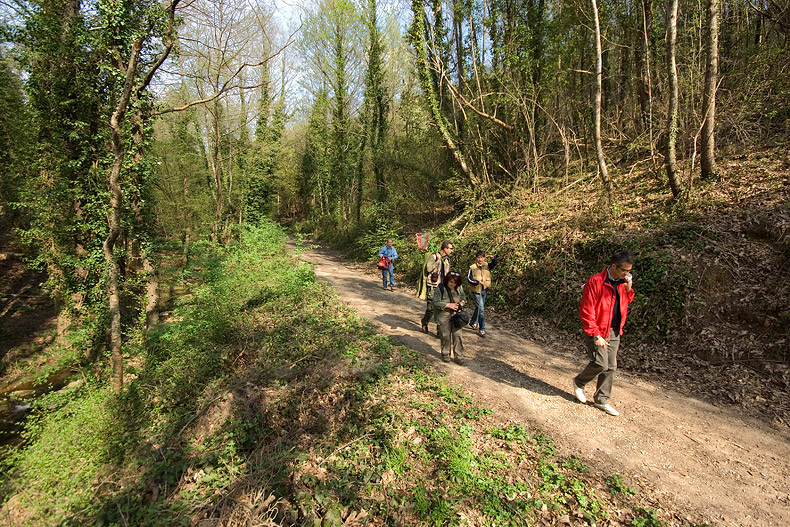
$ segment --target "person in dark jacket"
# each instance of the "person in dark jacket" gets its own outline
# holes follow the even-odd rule
[[[431,319],[435,319],[435,312],[433,302],[433,295],[437,287],[443,282],[445,277],[450,271],[450,257],[454,250],[453,244],[446,240],[441,243],[439,252],[427,255],[423,269],[422,275],[418,289],[418,297],[426,299],[426,309],[421,320],[421,325],[423,333],[429,333],[428,324]],[[441,327],[437,325],[437,337],[441,339]]]
[[[597,388],[593,398],[594,406],[610,415],[616,416],[620,414],[610,403],[613,381],[617,365],[617,355],[629,305],[636,295],[632,285],[633,258],[628,252],[622,251],[612,255],[609,265],[601,272],[591,277],[584,285],[579,311],[590,363],[573,380],[573,388],[576,399],[583,404],[587,402],[583,387],[589,382],[597,378]]]
[[[461,284],[462,280],[461,276],[458,272],[450,271],[446,275],[443,283],[436,287],[433,293],[433,303],[435,320],[440,329],[442,361],[448,362],[452,359],[459,364],[463,364],[464,351],[461,328],[452,323],[452,317],[456,311],[465,305],[465,294]]]

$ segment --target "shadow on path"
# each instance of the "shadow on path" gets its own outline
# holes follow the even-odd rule
[[[508,385],[517,388],[523,388],[538,394],[547,396],[563,398],[573,403],[575,399],[570,393],[544,381],[521,372],[512,366],[497,359],[478,354],[475,359],[467,363],[469,369],[496,382]]]

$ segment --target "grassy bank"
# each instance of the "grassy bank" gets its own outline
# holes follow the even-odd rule
[[[550,436],[499,422],[495,415],[426,367],[420,356],[379,336],[361,318],[340,304],[326,284],[316,282],[312,269],[285,253],[283,231],[271,225],[245,232],[239,245],[223,251],[207,250],[182,276],[192,293],[183,297],[171,317],[144,345],[129,349],[130,376],[123,396],[113,397],[105,381],[109,372],[82,372],[79,381],[38,401],[26,432],[27,444],[4,457],[0,521],[12,525],[99,525],[103,526],[244,525],[533,525],[539,523],[652,526],[686,523],[616,474],[593,474],[577,456],[560,456]]]

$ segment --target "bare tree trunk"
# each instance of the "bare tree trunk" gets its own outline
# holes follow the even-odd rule
[[[602,95],[603,64],[602,53],[601,34],[598,9],[596,0],[591,0],[595,25],[596,65],[596,78],[594,100],[594,137],[599,169],[608,204],[612,204],[612,189],[607,167],[603,152],[601,136],[601,117]]]
[[[707,9],[706,46],[706,60],[705,83],[703,99],[704,121],[702,134],[701,171],[701,179],[711,179],[715,177],[717,170],[715,158],[715,136],[714,132],[715,124],[716,91],[718,80],[718,42],[719,36],[718,32],[719,0],[708,0]]]
[[[183,245],[184,267],[188,266],[189,250],[191,241],[192,219],[192,215],[191,208],[189,204],[189,182],[187,174],[183,173],[183,196],[187,209],[187,219],[183,234]]]
[[[666,43],[667,71],[670,87],[669,94],[666,165],[667,176],[673,197],[678,198],[681,193],[681,189],[677,173],[676,154],[676,145],[678,130],[678,102],[679,92],[676,59],[677,20],[679,0],[670,0],[667,5],[667,24]]]
[[[641,13],[641,31],[638,32],[636,38],[636,57],[638,71],[637,82],[637,92],[640,106],[641,116],[641,121],[644,131],[648,131],[650,137],[651,157],[653,153],[652,134],[652,94],[650,60],[650,44],[649,31],[652,26],[653,16],[652,12],[653,6],[653,0],[642,0],[641,3],[642,8]]]
[[[216,199],[215,216],[213,230],[213,240],[217,243],[221,243],[223,205],[224,201],[223,190],[220,143],[221,139],[219,111],[219,103],[215,102],[215,110],[212,118],[213,126],[213,135],[212,156],[211,160],[214,179],[214,183],[216,187]]]

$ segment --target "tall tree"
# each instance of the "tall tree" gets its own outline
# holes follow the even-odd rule
[[[24,236],[37,250],[38,263],[47,269],[48,283],[58,311],[58,337],[63,345],[73,345],[68,335],[78,328],[88,335],[82,348],[90,356],[104,333],[101,320],[103,310],[101,246],[97,241],[105,234],[98,226],[102,225],[107,210],[94,189],[103,187],[101,173],[95,168],[107,162],[104,152],[108,134],[106,124],[110,107],[103,95],[110,90],[108,77],[100,72],[99,65],[104,58],[99,44],[100,32],[90,31],[78,1],[41,0],[32,2],[19,11],[28,14],[19,33],[24,67],[28,74],[26,86],[38,147],[34,164],[36,172],[25,187],[22,200],[31,223]]]
[[[113,367],[113,387],[116,394],[121,391],[123,383],[123,366],[119,280],[120,274],[120,265],[114,251],[115,245],[121,233],[123,190],[121,184],[121,172],[125,155],[125,141],[122,128],[135,80],[137,63],[142,45],[141,40],[135,39],[128,63],[124,64],[119,54],[117,66],[120,73],[126,74],[123,90],[110,119],[110,124],[112,131],[112,147],[114,158],[108,177],[108,185],[110,192],[110,213],[108,217],[108,233],[103,244],[104,256],[109,268],[108,285],[109,316],[111,321],[110,333],[111,337],[111,352]]]
[[[676,59],[677,23],[679,0],[667,0],[667,24],[665,44],[666,48],[667,74],[669,85],[667,120],[667,139],[665,164],[669,185],[674,198],[679,198],[681,191],[677,170],[676,147],[678,132],[678,105],[679,89]]]
[[[99,13],[103,15],[108,45],[107,50],[118,78],[123,80],[119,93],[115,94],[116,102],[109,120],[111,135],[112,162],[108,171],[109,207],[107,235],[103,243],[103,253],[108,269],[107,290],[110,325],[111,352],[113,367],[113,389],[118,394],[123,385],[123,366],[120,293],[120,270],[119,258],[115,251],[116,243],[121,235],[123,216],[124,190],[121,178],[127,152],[127,144],[135,141],[129,132],[136,128],[125,121],[130,104],[138,103],[159,68],[169,55],[174,43],[175,13],[179,0],[172,0],[162,13],[154,6],[139,3],[129,10],[125,10],[111,1],[99,4]],[[140,62],[144,35],[150,38],[156,36],[148,31],[150,27],[159,25],[159,14],[165,14],[167,21],[163,47],[148,64]],[[148,46],[153,46],[149,39]]]
[[[719,55],[718,50],[719,32],[718,28],[719,8],[719,0],[707,0],[705,40],[705,75],[703,99],[704,122],[702,132],[701,175],[702,179],[711,179],[716,175],[715,144],[715,125],[716,93],[718,81],[718,69]]]
[[[374,178],[375,200],[382,203],[387,200],[387,188],[384,176],[384,154],[383,150],[386,137],[389,103],[387,91],[384,81],[385,68],[383,44],[378,22],[378,0],[368,0],[367,17],[368,48],[364,98],[364,112],[363,116],[364,130],[362,141],[362,151],[368,145]],[[361,178],[357,186],[358,193],[356,207],[357,222],[360,222],[360,213],[362,201],[362,191],[363,183]],[[362,178],[362,169],[358,173]]]
[[[354,214],[355,191],[359,152],[357,122],[354,118],[358,115],[360,102],[359,94],[362,88],[362,69],[364,42],[364,32],[360,15],[354,3],[349,0],[322,0],[308,18],[302,31],[302,37],[298,44],[306,67],[303,83],[317,103],[325,93],[330,109],[327,123],[330,141],[327,159],[330,163],[329,180],[323,190],[331,221],[345,229],[350,227]],[[313,130],[319,124],[314,120],[319,114],[313,113]]]
[[[598,9],[596,0],[591,0],[595,29],[596,68],[595,69],[595,88],[593,105],[594,117],[593,115],[594,137],[598,166],[602,181],[607,201],[610,205],[612,202],[612,188],[602,146],[601,131],[601,113],[603,80],[603,60],[601,38],[601,33]]]

